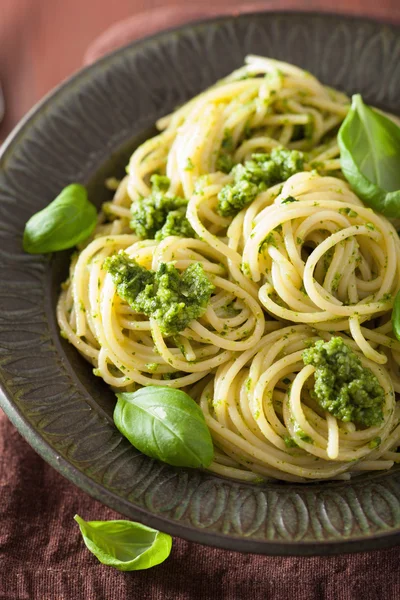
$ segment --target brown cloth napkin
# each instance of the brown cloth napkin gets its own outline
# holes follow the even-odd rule
[[[121,518],[117,513],[105,507],[71,484],[40,458],[21,437],[2,412],[0,418],[0,600],[398,600],[400,596],[400,548],[336,557],[283,558],[241,554],[207,547],[175,538],[171,555],[164,563],[149,570],[124,573],[100,564],[84,545],[73,516],[77,513],[87,520],[103,520]]]
[[[172,554],[163,564],[146,571],[123,573],[100,564],[84,545],[73,516],[77,513],[87,520],[105,520],[122,517],[76,488],[43,461],[21,437],[0,411],[0,600],[258,600],[400,600],[400,548],[337,557],[281,558],[248,555],[205,547],[179,539],[174,539]],[[146,15],[142,14],[114,26],[93,44],[86,54],[85,62],[90,62],[106,51],[157,29],[212,13],[211,8],[187,3],[186,7],[170,5]],[[398,0],[389,0],[376,6],[376,14],[388,18],[400,15]],[[364,9],[370,9],[375,1],[365,0]],[[384,4],[392,6],[394,11],[383,13]],[[338,0],[337,7],[343,9],[346,2]],[[248,3],[246,9],[262,7]],[[308,2],[308,8],[315,8],[316,2]],[[350,11],[360,4],[354,0]],[[330,2],[323,7],[333,9]]]

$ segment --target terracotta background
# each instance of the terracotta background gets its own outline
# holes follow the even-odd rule
[[[0,128],[0,141],[30,107],[53,87],[80,67],[88,47],[106,30],[111,27],[111,31],[103,37],[96,50],[108,48],[114,44],[116,39],[125,41],[174,24],[206,15],[227,12],[248,11],[254,8],[266,10],[319,10],[363,15],[400,23],[400,0],[267,0],[263,2],[221,0],[192,2],[187,0],[55,0],[0,0],[0,79],[6,99],[6,117]],[[117,24],[128,17],[130,22],[128,29]]]

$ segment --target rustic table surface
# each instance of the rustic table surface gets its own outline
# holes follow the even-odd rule
[[[162,565],[149,571],[121,573],[99,564],[85,549],[73,519],[75,512],[88,519],[119,518],[116,514],[93,500],[64,479],[37,456],[0,412],[0,600],[119,600],[132,599],[144,600],[241,599],[296,600],[332,599],[339,600],[394,600],[400,598],[400,548],[331,558],[270,558],[211,549],[175,539],[171,557]],[[235,2],[227,0],[171,1],[153,0],[0,0],[0,81],[5,99],[5,118],[0,125],[0,142],[30,107],[56,85],[86,62],[117,46],[160,29],[206,15],[255,9],[272,10],[282,9],[338,12],[373,17],[382,21],[400,23],[400,0],[267,0],[263,2]]]
[[[228,0],[200,0],[193,2],[185,0],[1,0],[0,33],[0,78],[6,98],[6,118],[0,130],[0,140],[36,101],[65,78],[79,68],[89,45],[109,27],[125,19],[131,19],[145,11],[147,17],[137,19],[131,28],[131,33],[139,37],[153,31],[198,16],[235,10],[237,6],[244,10],[250,10],[254,7],[270,10],[280,10],[284,9],[335,12],[374,17],[387,22],[400,22],[400,0],[266,0],[257,2]]]

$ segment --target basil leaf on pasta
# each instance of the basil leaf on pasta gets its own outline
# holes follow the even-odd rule
[[[367,205],[389,217],[400,217],[400,127],[387,117],[371,108],[363,102],[361,95],[353,95],[351,108],[338,133],[338,139],[341,155],[341,166],[343,173],[353,189]]]
[[[89,550],[101,563],[115,568],[121,571],[130,571],[147,569],[163,562],[170,555],[172,544],[171,536],[141,524],[125,520],[99,521],[86,521],[76,514],[74,518],[78,524],[85,544]]]
[[[397,339],[400,340],[400,291],[399,291],[396,296],[393,308],[392,315],[392,323],[393,331]]]
[[[149,386],[132,393],[123,393],[117,394],[118,401],[114,411],[114,422],[121,433],[139,450],[146,455],[175,466],[179,466],[196,468],[209,466],[213,459],[214,453],[212,439],[201,410],[194,400],[183,391],[162,386]]]
[[[52,252],[70,248],[83,241],[92,233],[97,221],[97,214],[95,206],[89,202],[86,189],[81,184],[71,184],[64,188],[60,194],[46,207],[32,216],[26,224],[23,239],[23,247],[26,252],[33,254],[39,254]]]

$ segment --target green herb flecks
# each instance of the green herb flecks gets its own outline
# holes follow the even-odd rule
[[[186,165],[185,170],[189,171],[194,169],[194,165],[190,157],[188,157]]]
[[[217,170],[221,171],[225,173],[229,173],[234,165],[233,155],[234,147],[233,138],[230,130],[225,130],[224,135],[219,153],[217,157],[216,166]]]
[[[369,442],[368,446],[370,449],[374,449],[378,447],[381,443],[381,439],[380,437],[376,437]]]
[[[283,440],[287,448],[294,448],[298,447],[298,445],[294,439],[292,437],[288,436],[284,436]]]
[[[287,204],[295,202],[299,201],[298,200],[292,196],[287,196],[283,201],[282,199],[281,204]]]
[[[340,214],[343,214],[350,217],[350,218],[354,218],[358,217],[358,213],[356,212],[352,209],[348,207],[344,208],[340,208],[339,211]]]
[[[314,440],[296,423],[294,425],[294,434],[297,438],[305,443],[312,444],[314,444]]]

